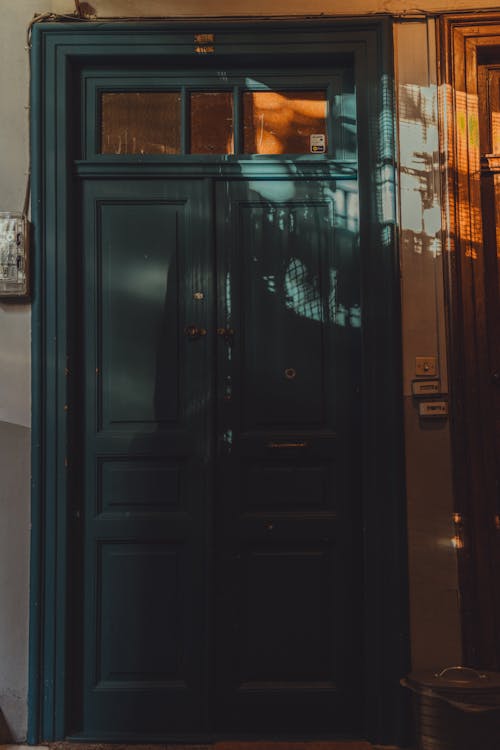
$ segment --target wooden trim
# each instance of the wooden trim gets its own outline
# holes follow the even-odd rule
[[[451,402],[451,419],[454,463],[455,511],[463,516],[464,546],[458,554],[459,574],[462,602],[463,651],[465,663],[480,667],[499,668],[499,659],[495,619],[492,615],[495,599],[494,591],[497,584],[491,563],[493,556],[493,525],[495,497],[492,447],[485,438],[484,426],[492,418],[486,394],[489,378],[485,336],[483,231],[481,211],[481,169],[478,100],[478,56],[492,46],[500,46],[500,14],[447,15],[440,18],[440,64],[439,77],[441,130],[440,145],[443,187],[443,224],[445,235],[445,282],[448,313],[449,361]]]
[[[32,271],[33,277],[32,321],[33,319],[31,352],[32,362],[32,412],[31,481],[32,493],[31,516],[30,565],[30,597],[29,652],[28,724],[27,739],[30,744],[37,744],[40,734],[40,713],[41,699],[43,619],[41,609],[43,586],[42,564],[43,558],[43,469],[44,461],[43,446],[40,439],[44,417],[43,409],[44,405],[41,374],[42,350],[42,339],[40,327],[36,327],[36,321],[41,319],[40,296],[37,290],[42,268],[42,259],[40,253],[36,252],[33,258]],[[40,132],[34,117],[30,121],[31,165],[32,174],[31,185],[32,193],[31,216],[34,227],[34,246],[38,247],[40,219],[41,215],[39,202],[41,173],[40,158],[42,154]],[[35,68],[32,72],[30,96],[32,109],[36,111],[41,107],[42,95],[41,71]],[[33,60],[39,57],[39,40],[34,40],[32,50]]]
[[[483,172],[485,171],[491,173],[500,173],[500,156],[495,154],[485,154],[482,158],[481,168]]]

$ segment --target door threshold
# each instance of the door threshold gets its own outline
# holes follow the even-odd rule
[[[109,748],[113,750],[141,750],[145,748],[155,750],[202,750],[221,750],[221,743],[209,744],[176,744],[126,745],[118,743],[95,744],[63,742],[65,743],[51,743],[31,745],[9,743],[0,745],[0,750],[43,750],[60,748],[64,747],[64,750],[84,750],[88,748],[97,748],[101,750]],[[325,745],[330,750],[405,750],[394,746],[371,745],[365,742],[347,741],[334,742]],[[273,742],[260,742],[256,743],[235,743],[231,746],[238,750],[260,750],[260,746],[275,750]],[[308,744],[314,750],[315,743],[302,743],[292,741],[286,745],[292,750],[296,750],[297,746],[304,747],[309,750]],[[325,750],[323,745],[320,749]]]
[[[259,740],[249,739],[202,741],[193,743],[191,740],[185,741],[178,739],[172,742],[131,743],[119,742],[90,742],[83,740],[77,740],[73,739],[62,742],[51,742],[44,745],[52,750],[399,750],[395,748],[389,748],[378,745],[373,745],[365,740],[340,739],[336,740],[319,739],[309,740],[292,738],[288,739],[273,739]]]
[[[293,738],[288,740],[278,739],[235,739],[194,742],[180,739],[170,742],[156,742],[135,744],[120,742],[90,742],[72,738],[65,741],[47,743],[46,747],[52,750],[382,750],[382,746],[375,746],[364,740],[340,739],[336,740],[316,739],[310,740]]]

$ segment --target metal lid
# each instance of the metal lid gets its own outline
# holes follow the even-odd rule
[[[500,673],[473,669],[461,666],[453,666],[434,672],[430,670],[414,672],[408,676],[408,684],[415,688],[426,687],[438,691],[447,693],[451,692],[478,691],[500,691]]]

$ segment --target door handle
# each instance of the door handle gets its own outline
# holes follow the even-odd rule
[[[304,441],[296,441],[292,442],[271,442],[267,443],[267,447],[273,449],[287,449],[291,448],[296,449],[306,448],[308,445],[308,443]]]
[[[229,345],[233,345],[233,338],[235,331],[231,328],[225,328],[221,327],[216,330],[217,335],[224,339],[225,342]]]
[[[492,373],[491,378],[493,384],[498,386],[499,384],[500,386],[500,372],[498,371],[496,371]]]
[[[194,325],[190,325],[185,327],[184,332],[189,340],[195,340],[206,335],[207,333],[206,329],[202,328],[198,328],[198,327]]]

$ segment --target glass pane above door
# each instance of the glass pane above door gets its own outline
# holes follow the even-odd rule
[[[328,113],[327,90],[283,90],[249,90],[246,86],[238,85],[229,90],[198,90],[138,91],[105,91],[100,94],[100,142],[98,147],[101,154],[126,156],[195,154],[220,156],[236,154],[247,155],[311,155],[328,153]]]
[[[160,92],[103,92],[101,99],[101,153],[120,155],[161,154],[179,154],[181,150],[181,93],[176,91]]]
[[[190,152],[194,154],[234,154],[233,113],[233,93],[226,91],[205,91],[203,92],[191,92],[190,97]]]
[[[293,154],[326,153],[326,124],[327,108],[326,95],[324,91],[248,91],[243,94],[243,131],[244,145],[243,150],[245,154]]]

